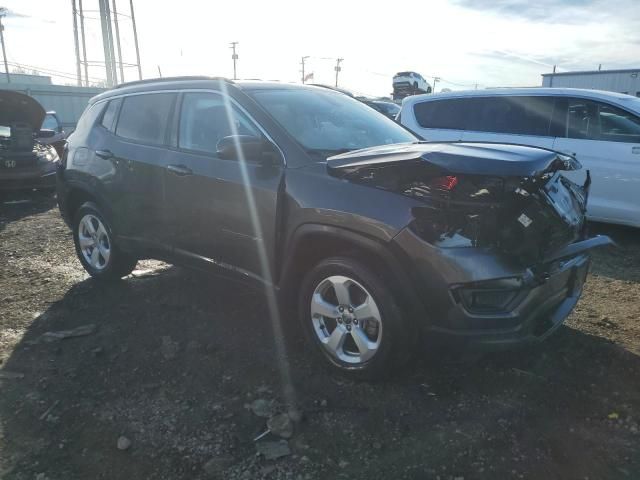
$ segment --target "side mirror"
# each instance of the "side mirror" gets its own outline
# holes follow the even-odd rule
[[[265,163],[274,164],[279,155],[275,146],[271,143],[261,138],[249,135],[233,135],[222,138],[217,144],[216,149],[216,154],[218,158],[229,160],[240,160],[241,154],[246,160],[253,161],[261,161]]]
[[[56,131],[51,129],[40,129],[36,136],[38,138],[50,138],[56,135]]]

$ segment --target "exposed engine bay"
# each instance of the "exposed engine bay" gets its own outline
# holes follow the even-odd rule
[[[590,177],[587,171],[584,186],[577,185],[562,175],[562,170],[575,170],[581,167],[575,159],[551,151],[526,147],[537,154],[542,153],[536,161],[529,159],[514,166],[515,159],[496,158],[494,163],[484,150],[477,156],[476,148],[486,149],[478,144],[448,144],[455,152],[421,150],[421,155],[385,162],[378,157],[374,161],[354,163],[340,167],[343,178],[402,194],[423,201],[425,206],[414,207],[412,212],[415,218],[410,228],[426,241],[441,247],[475,247],[496,249],[523,264],[533,264],[543,261],[546,256],[584,237],[584,217],[590,182]],[[466,161],[460,154],[466,147]]]

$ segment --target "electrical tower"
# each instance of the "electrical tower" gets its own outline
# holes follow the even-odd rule
[[[138,77],[142,79],[138,38],[134,11],[133,0],[129,0],[130,11],[129,15],[120,12],[117,7],[116,0],[97,0],[99,10],[84,10],[83,5],[83,0],[72,0],[73,27],[78,78],[78,85],[82,84],[82,67],[84,67],[84,85],[89,86],[88,66],[105,66],[107,87],[111,87],[125,80],[124,67],[137,67]],[[85,34],[85,12],[99,14],[101,33],[103,48],[104,62],[98,61],[88,61],[87,56],[87,48]],[[122,48],[120,37],[120,17],[125,17],[131,20],[136,58],[136,63],[127,63],[123,61]],[[80,32],[78,32],[78,18],[79,20]]]

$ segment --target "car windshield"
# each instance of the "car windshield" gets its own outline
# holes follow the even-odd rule
[[[11,128],[8,126],[6,126],[0,125],[0,137],[10,137],[11,135]]]
[[[311,153],[321,152],[335,153],[388,144],[413,142],[418,140],[415,136],[391,120],[373,110],[359,101],[342,94],[328,90],[310,89],[295,89],[259,90],[253,93],[254,97],[298,143]]]

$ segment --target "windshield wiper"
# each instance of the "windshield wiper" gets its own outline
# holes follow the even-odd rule
[[[331,149],[313,149],[309,148],[305,149],[308,153],[322,156],[327,157],[341,154],[346,153],[357,149],[353,148]]]

